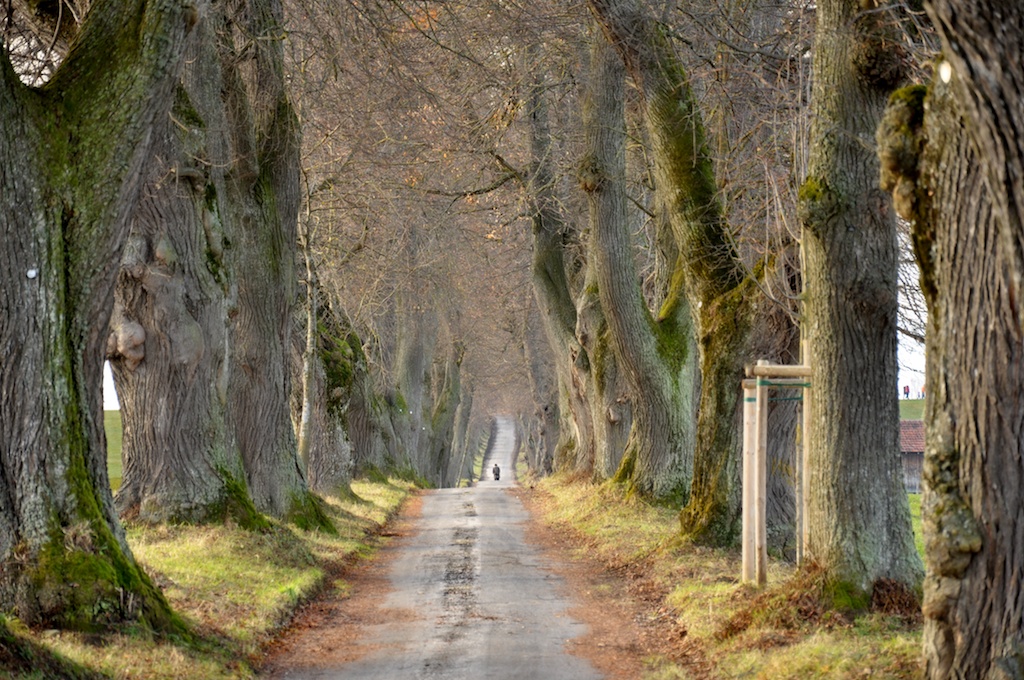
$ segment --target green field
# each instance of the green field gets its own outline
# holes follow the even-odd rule
[[[924,557],[924,540],[922,530],[922,512],[921,503],[922,499],[920,494],[910,493],[908,496],[909,505],[916,548],[923,561]]]
[[[919,420],[923,418],[924,403],[923,399],[899,399],[900,415],[901,420]]]
[[[108,411],[104,411],[104,425],[107,439],[108,463],[108,473],[112,489],[116,490],[120,485],[122,474],[121,452],[122,444],[122,428],[120,411]]]

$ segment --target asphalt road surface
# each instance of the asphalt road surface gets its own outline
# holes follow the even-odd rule
[[[524,540],[523,525],[528,515],[517,498],[506,489],[514,485],[513,462],[514,431],[511,421],[499,420],[497,436],[489,459],[484,462],[485,478],[472,488],[437,490],[424,495],[421,515],[409,536],[398,539],[386,552],[391,554],[389,577],[393,590],[384,600],[384,623],[367,627],[357,643],[367,651],[359,660],[337,667],[310,665],[278,672],[273,678],[387,680],[442,678],[446,680],[590,680],[602,677],[589,663],[564,651],[565,642],[584,633],[585,627],[568,616],[560,578],[551,571],[545,558]],[[500,481],[494,481],[490,472],[496,461],[502,470]],[[414,610],[416,617],[398,614]]]

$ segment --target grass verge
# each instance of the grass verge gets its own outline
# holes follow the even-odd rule
[[[101,635],[56,631],[31,631],[15,620],[0,620],[0,647],[15,651],[0,657],[0,677],[22,680],[57,677],[170,679],[175,678],[253,678],[264,646],[302,603],[327,588],[346,588],[336,576],[344,565],[373,552],[379,530],[391,519],[415,488],[411,482],[392,479],[385,481],[353,481],[351,499],[325,498],[326,511],[338,530],[336,537],[274,522],[266,532],[251,532],[231,525],[207,526],[127,526],[128,538],[134,554],[188,624],[192,634],[181,638],[156,638],[146,630],[130,626],[114,633]]]
[[[832,604],[839,600],[817,573],[796,571],[790,564],[770,559],[767,587],[762,590],[740,582],[740,551],[709,549],[679,539],[677,511],[648,505],[626,496],[615,485],[592,485],[557,477],[538,481],[530,501],[546,524],[571,537],[581,560],[598,560],[608,572],[623,576],[622,598],[628,592],[649,611],[637,619],[652,622],[642,634],[651,644],[643,678],[770,678],[776,680],[815,678],[921,678],[921,626],[916,602],[900,602],[898,592],[880,605],[858,612],[837,610]]]

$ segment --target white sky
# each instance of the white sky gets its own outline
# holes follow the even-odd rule
[[[119,410],[119,406],[114,385],[112,373],[109,362],[104,362],[104,367],[103,396],[104,410]]]
[[[918,398],[925,383],[925,358],[923,348],[920,344],[914,341],[900,337],[898,349],[898,389],[899,395],[902,399],[904,386],[910,386],[910,398]]]

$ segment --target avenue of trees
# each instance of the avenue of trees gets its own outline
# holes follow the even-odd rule
[[[168,2],[164,0],[11,1],[0,32],[0,343],[0,610],[33,625],[75,628],[139,619],[162,631],[182,625],[130,553],[121,522],[234,522],[258,529],[268,516],[330,532],[320,496],[348,494],[353,476],[382,471],[445,487],[460,484],[494,412],[517,416],[522,455],[533,472],[621,484],[630,494],[679,509],[679,534],[701,545],[730,546],[739,538],[741,379],[755,359],[812,365],[806,554],[836,587],[866,602],[880,581],[923,594],[927,677],[1021,677],[1024,671],[1020,558],[1023,504],[1021,284],[1024,256],[1024,73],[1001,65],[1024,60],[1024,11],[1012,0],[881,4],[874,0],[678,3],[614,0],[562,3],[282,0]],[[928,311],[924,566],[914,549],[900,465],[896,333],[920,336],[914,321],[900,318],[901,229],[908,229]],[[797,407],[792,400],[771,404],[769,541],[785,555],[793,552]],[[115,495],[109,489],[100,392],[103,361],[113,367],[124,427],[123,482]]]

